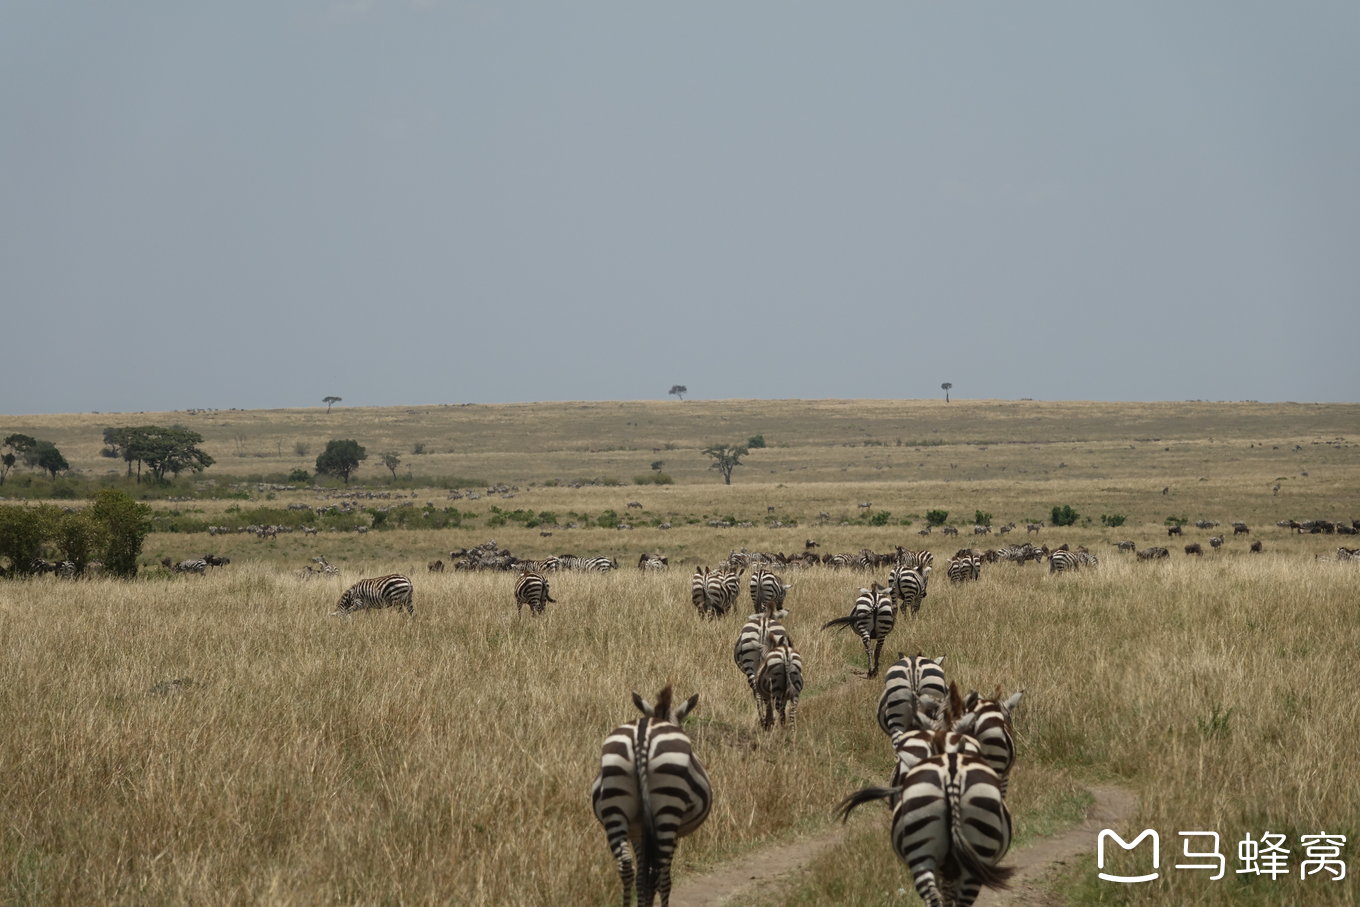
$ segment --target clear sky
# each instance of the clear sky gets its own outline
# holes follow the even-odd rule
[[[695,398],[937,398],[948,380],[955,398],[1357,401],[1360,378],[1360,3],[1337,2],[741,2],[457,2],[449,0],[235,0],[216,3],[5,0],[0,22],[0,414],[318,405],[327,394],[353,405],[662,398],[678,382]]]

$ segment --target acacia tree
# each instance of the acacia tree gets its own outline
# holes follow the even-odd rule
[[[680,400],[684,400],[684,394],[689,391],[685,385],[676,384],[671,387],[668,393],[675,396]]]
[[[46,441],[39,441],[37,445],[33,450],[34,464],[49,474],[54,481],[59,472],[69,469],[69,463],[53,443]]]
[[[401,458],[399,454],[392,451],[383,453],[382,458],[383,465],[391,471],[394,482],[395,482],[397,469],[401,462]]]
[[[142,463],[146,464],[156,482],[164,483],[167,472],[177,477],[184,469],[197,473],[214,464],[216,460],[198,447],[204,440],[199,433],[183,427],[140,426],[106,431],[106,443],[113,443],[110,438],[118,442],[123,457],[129,464],[129,474],[134,460],[138,463],[137,478],[140,483]]]
[[[342,401],[342,398],[338,396],[325,396],[322,402],[327,405],[327,412],[330,413],[331,409],[334,404]]]
[[[946,402],[949,403],[949,392],[953,386],[951,382],[945,382],[941,384],[941,388],[945,391],[946,397]]]
[[[723,476],[725,484],[730,485],[732,472],[737,466],[741,465],[741,458],[749,452],[746,447],[721,444],[712,444],[702,452],[713,458],[714,462],[710,464],[710,468],[718,469]]]
[[[347,485],[351,474],[367,456],[365,449],[353,440],[330,440],[322,454],[316,459],[316,473],[340,477]]]

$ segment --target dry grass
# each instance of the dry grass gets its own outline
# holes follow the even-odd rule
[[[303,581],[265,566],[246,566],[210,577],[135,583],[28,581],[0,585],[0,638],[8,668],[0,709],[8,733],[2,753],[5,900],[21,903],[273,902],[603,903],[614,898],[617,881],[586,799],[601,740],[611,726],[630,717],[629,689],[653,692],[667,681],[703,697],[690,729],[719,794],[712,818],[680,851],[680,872],[704,867],[754,845],[828,822],[833,804],[852,789],[887,778],[889,750],[872,717],[880,684],[853,675],[864,666],[857,639],[815,629],[847,608],[861,576],[817,570],[795,575],[790,624],[810,681],[795,735],[759,733],[746,684],[729,659],[737,622],[699,624],[687,601],[687,575],[560,576],[545,619],[515,619],[507,575],[419,575],[415,621],[382,612],[340,621],[324,617],[345,582],[378,566],[359,564],[345,579]],[[1143,798],[1136,827],[1218,829],[1229,842],[1250,831],[1354,833],[1360,790],[1338,744],[1360,717],[1344,686],[1360,641],[1351,564],[1243,557],[1138,565],[1111,557],[1097,572],[1051,578],[1040,568],[995,567],[975,587],[934,586],[919,621],[899,626],[888,648],[948,653],[950,676],[968,687],[1025,689],[1012,803],[1023,835],[1070,809],[1083,778],[1121,778]],[[868,853],[849,851],[825,863],[807,903],[871,902],[908,881],[888,849],[885,822]],[[1243,886],[1179,874],[1157,896],[1164,901],[1235,900]],[[1348,903],[1338,887],[1292,879],[1275,884],[1315,903]]]
[[[899,625],[886,649],[948,654],[949,675],[966,687],[1024,689],[1012,800],[1021,836],[1042,834],[1080,813],[1082,784],[1112,778],[1135,789],[1143,804],[1130,829],[1158,828],[1170,866],[1179,829],[1219,830],[1230,865],[1244,833],[1347,833],[1354,854],[1360,794],[1344,745],[1360,717],[1347,685],[1360,644],[1356,565],[1315,561],[1345,539],[1291,534],[1272,526],[1277,518],[1360,517],[1360,447],[1344,439],[1360,417],[1357,406],[859,402],[691,402],[178,415],[215,443],[219,477],[309,465],[288,453],[294,441],[355,436],[373,452],[422,440],[436,452],[404,458],[419,475],[466,474],[522,485],[514,500],[449,501],[436,489],[404,499],[474,512],[470,528],[279,536],[153,534],[143,560],[218,552],[234,563],[210,577],[147,576],[136,583],[31,581],[0,582],[0,727],[0,901],[18,903],[609,903],[618,883],[586,796],[605,732],[632,716],[629,690],[651,695],[666,682],[702,696],[689,728],[718,794],[710,821],[679,849],[678,873],[692,873],[759,846],[829,824],[834,803],[859,786],[887,779],[890,751],[872,716],[880,685],[857,676],[865,660],[856,638],[816,629],[845,611],[867,576],[816,570],[792,574],[790,627],[809,679],[795,735],[761,734],[745,682],[730,659],[738,622],[698,623],[688,600],[688,564],[712,563],[738,547],[796,552],[812,536],[824,552],[928,546],[939,556],[998,537],[917,537],[924,511],[941,507],[966,526],[976,508],[1002,521],[1045,518],[1053,505],[1070,504],[1092,523],[1042,532],[1041,541],[1091,545],[1103,558],[1099,570],[1050,578],[1042,567],[987,569],[980,584],[953,589],[938,577],[918,621]],[[521,555],[612,553],[625,569],[613,576],[562,575],[544,619],[515,619],[509,576],[425,573],[426,561],[491,537]],[[887,845],[886,822],[864,810],[847,842],[792,897],[801,904],[885,903],[910,882]],[[1353,903],[1353,883],[1212,881],[1174,869],[1154,892],[1097,886],[1089,865],[1069,879],[1075,898],[1168,903]],[[1108,546],[1119,538],[1166,545],[1165,517],[1245,519],[1268,550],[1254,557],[1239,538],[1215,554],[1163,563],[1137,565]],[[102,472],[97,431],[107,424],[170,423],[176,414],[10,418],[5,428],[54,440],[77,467]],[[416,578],[416,619],[380,612],[342,621],[325,617],[346,582],[399,569]],[[487,527],[491,506],[597,514],[611,508],[638,524],[635,530]],[[696,448],[763,432],[774,448],[755,452],[724,487]],[[676,486],[546,487],[548,478],[645,473],[650,460],[665,459]],[[343,567],[343,578],[302,581],[292,572],[319,553]],[[644,550],[671,555],[669,574],[644,577],[629,568]],[[155,505],[212,514],[247,502],[196,501]],[[863,526],[858,501],[893,514],[888,526]],[[278,493],[270,504],[323,501],[321,491]],[[1128,514],[1126,527],[1101,528],[1100,513]],[[729,515],[750,525],[713,529],[706,521]]]

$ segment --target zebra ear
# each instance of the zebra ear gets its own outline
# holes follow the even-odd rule
[[[653,712],[652,708],[635,690],[632,694],[632,700],[635,706],[647,717],[653,717]]]
[[[1018,705],[1024,693],[1024,689],[1015,693],[1004,702],[1004,705],[1007,711],[1013,711]]]
[[[962,734],[971,736],[974,734],[976,722],[978,717],[978,712],[968,712],[954,724],[953,731]]]
[[[938,665],[942,664],[946,657],[946,655],[940,655],[932,660]]]
[[[697,704],[699,700],[699,695],[697,692],[684,702],[676,709],[672,721],[677,725],[681,725],[687,715]]]

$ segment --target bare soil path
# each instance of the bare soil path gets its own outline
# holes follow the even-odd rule
[[[1017,868],[1009,891],[984,890],[976,903],[977,907],[1047,907],[1061,903],[1048,887],[1049,877],[1071,860],[1092,850],[1099,830],[1133,814],[1137,804],[1135,796],[1125,789],[1114,785],[1094,785],[1088,789],[1095,799],[1081,823],[1058,835],[1033,841],[1027,847],[1011,851],[1004,863]],[[709,907],[738,902],[750,893],[787,883],[808,861],[837,844],[843,836],[843,827],[837,827],[796,842],[771,847],[704,875],[687,879],[673,889],[670,902],[674,907]]]

